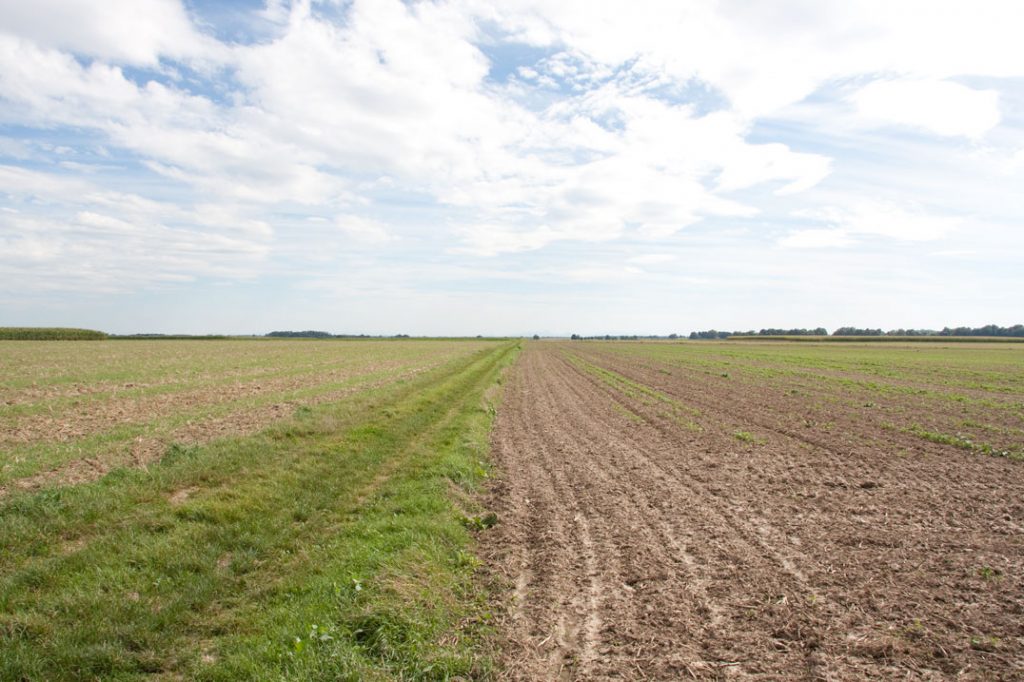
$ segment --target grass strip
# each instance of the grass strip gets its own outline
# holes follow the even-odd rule
[[[150,676],[195,679],[438,679],[486,677],[489,667],[482,644],[487,635],[485,604],[466,520],[473,510],[466,494],[487,475],[486,444],[493,412],[482,398],[516,354],[517,344],[506,344],[449,362],[443,368],[355,400],[314,408],[287,424],[276,426],[254,437],[227,440],[199,448],[175,448],[150,472],[122,469],[93,484],[9,496],[0,511],[0,679],[134,679]]]

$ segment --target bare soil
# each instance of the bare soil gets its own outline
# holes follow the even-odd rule
[[[825,680],[916,679],[1024,680],[1024,464],[935,443],[881,427],[882,419],[847,412],[840,402],[803,404],[799,395],[657,368],[574,344],[532,343],[510,371],[493,434],[493,454],[501,471],[488,504],[499,514],[499,525],[481,535],[482,550],[511,596],[498,606],[504,675],[515,680],[696,679],[756,678]],[[618,388],[586,369],[573,356],[656,390],[675,403]]]

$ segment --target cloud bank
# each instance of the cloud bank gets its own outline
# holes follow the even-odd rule
[[[487,284],[513,298],[524,272],[573,287],[596,272],[657,287],[676,268],[681,286],[694,287],[692,274],[731,248],[740,263],[771,250],[898,248],[909,242],[943,242],[982,232],[982,243],[1004,238],[1020,204],[987,202],[988,193],[1020,180],[1024,67],[1016,33],[1024,14],[1017,2],[788,2],[757,5],[725,1],[603,3],[457,0],[406,3],[390,0],[268,2],[262,9],[225,14],[222,6],[166,0],[96,3],[82,0],[0,1],[0,276],[9,290],[7,306],[26,296],[53,302],[60,291],[104,294],[207,283],[335,281],[339,270],[362,272],[361,282],[387,281],[380,295],[436,294]],[[978,173],[973,179],[954,175],[965,164]],[[959,183],[960,198],[942,189]]]

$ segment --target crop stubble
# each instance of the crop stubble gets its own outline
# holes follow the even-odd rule
[[[735,381],[664,364],[605,345],[532,343],[510,375],[493,436],[495,462],[503,472],[491,502],[503,521],[482,539],[484,551],[513,594],[503,610],[506,675],[513,679],[659,679],[752,677],[772,679],[947,679],[1020,679],[1024,673],[1024,480],[1021,463],[924,440],[872,413],[865,417],[840,400],[818,400],[821,394],[794,394],[778,384]],[[919,419],[912,396],[888,396],[895,419]],[[935,423],[960,419],[959,410],[928,417]],[[1021,427],[1003,414],[999,424]]]

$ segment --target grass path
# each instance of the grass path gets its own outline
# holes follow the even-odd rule
[[[406,381],[338,403],[319,406],[253,437],[223,440],[200,448],[174,449],[149,471],[119,469],[96,483],[10,495],[0,506],[0,679],[292,679],[441,679],[485,676],[489,668],[482,644],[487,635],[485,597],[477,580],[466,516],[475,514],[467,493],[487,475],[487,437],[493,412],[483,398],[518,352],[514,342],[482,350]]]

